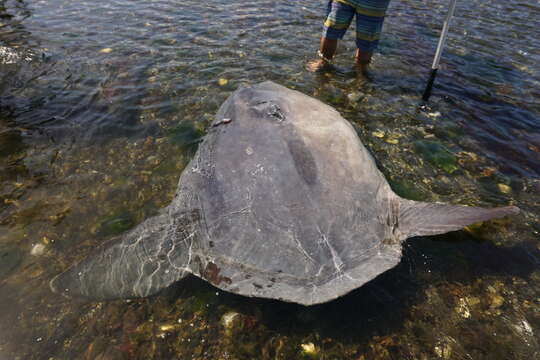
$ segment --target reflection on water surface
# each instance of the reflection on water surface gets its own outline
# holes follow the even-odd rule
[[[315,54],[325,1],[223,1],[174,3],[166,0],[137,3],[124,0],[90,2],[5,0],[0,2],[0,301],[0,355],[1,359],[420,359],[540,359],[540,271],[539,212],[540,190],[539,55],[539,6],[530,0],[459,2],[431,104],[421,109],[418,104],[448,2],[393,1],[385,25],[384,38],[374,61],[372,84],[339,74],[315,75],[304,72],[303,64]],[[92,248],[149,217],[171,200],[180,174],[220,104],[238,86],[268,79],[296,89],[334,105],[354,126],[396,191],[411,199],[491,206],[514,203],[524,210],[517,218],[495,221],[443,236],[411,239],[406,245],[402,262],[367,285],[336,301],[308,308],[269,300],[250,299],[222,292],[193,277],[180,282],[154,298],[91,304],[62,298],[49,292],[48,279],[87,254]],[[352,66],[353,42],[349,33],[337,61],[343,69]]]

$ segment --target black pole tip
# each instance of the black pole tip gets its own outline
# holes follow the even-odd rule
[[[432,89],[436,75],[438,69],[436,68],[437,69],[432,69],[431,72],[428,82],[422,97],[422,100],[427,101],[431,95]]]

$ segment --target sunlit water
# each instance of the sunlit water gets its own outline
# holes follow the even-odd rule
[[[421,108],[420,100],[448,2],[392,0],[378,54],[374,57],[372,83],[347,75],[306,73],[303,65],[315,55],[326,3],[322,1],[131,1],[3,0],[0,9],[0,359],[447,359],[540,359],[540,101],[540,6],[534,0],[487,0],[459,1],[430,104]],[[149,299],[92,303],[66,299],[49,292],[48,281],[103,242],[144,220],[171,201],[180,174],[220,104],[239,86],[269,79],[296,89],[334,106],[352,123],[397,192],[411,199],[489,206],[513,204],[523,209],[521,215],[443,236],[408,240],[400,265],[337,301],[308,308],[295,305],[228,294],[192,277]],[[352,68],[354,41],[350,33],[343,42],[337,62],[342,69]]]

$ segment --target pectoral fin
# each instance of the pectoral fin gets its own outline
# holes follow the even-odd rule
[[[85,259],[54,278],[50,284],[53,291],[68,296],[80,296],[97,300],[105,300],[119,298],[145,297],[155,293],[187,275],[189,271],[189,258],[192,238],[194,234],[192,219],[187,215],[174,219],[165,211],[160,215],[148,219],[123,235],[106,243]]]

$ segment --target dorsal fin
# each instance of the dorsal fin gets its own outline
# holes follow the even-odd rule
[[[417,236],[441,234],[461,229],[465,226],[495,218],[500,218],[509,215],[514,215],[519,213],[519,208],[514,206],[487,208],[468,206],[420,202],[399,198],[398,219],[397,229],[399,233],[398,237],[402,240],[411,237]]]

